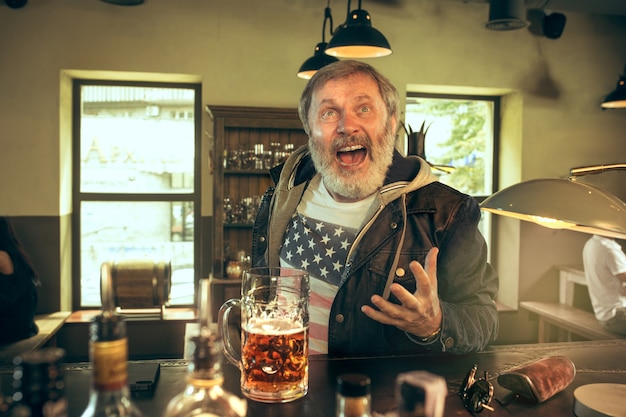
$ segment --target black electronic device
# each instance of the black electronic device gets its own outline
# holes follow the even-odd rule
[[[148,394],[153,393],[160,375],[160,364],[156,362],[128,362],[128,384],[132,393],[137,393]]]

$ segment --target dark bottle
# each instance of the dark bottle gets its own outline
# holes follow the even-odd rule
[[[13,405],[10,415],[14,417],[67,417],[67,400],[65,396],[64,371],[61,363],[66,352],[60,348],[43,348],[36,351],[29,352],[16,357],[14,361],[13,386],[14,384]]]
[[[90,394],[88,405],[81,417],[138,417],[143,416],[132,401],[128,382],[128,346],[126,332],[126,325],[124,319],[118,315],[106,311],[94,318],[90,324],[90,334],[89,353],[92,370]]]

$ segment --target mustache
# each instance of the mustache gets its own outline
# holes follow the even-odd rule
[[[360,145],[366,147],[368,150],[373,148],[373,142],[367,134],[355,134],[348,136],[337,136],[333,139],[331,143],[332,149],[339,149],[347,146],[356,145]]]

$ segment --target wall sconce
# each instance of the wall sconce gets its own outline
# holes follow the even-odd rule
[[[315,48],[314,55],[306,60],[301,66],[297,74],[298,77],[305,79],[309,79],[321,68],[331,63],[338,61],[338,58],[326,54],[327,44],[325,40],[326,26],[328,20],[330,23],[330,30],[332,33],[332,26],[333,26],[331,10],[329,6],[331,0],[328,0],[327,6],[325,9],[325,13],[322,32],[322,42],[317,44]]]
[[[626,170],[626,164],[601,165],[571,169],[569,179],[537,179],[516,184],[497,192],[481,203],[481,209],[495,214],[531,222],[554,229],[566,229],[618,239],[626,239],[626,204],[616,196],[597,187],[577,181],[577,177],[613,170]]]
[[[623,73],[617,83],[616,89],[606,96],[601,105],[602,109],[626,108],[626,64]]]
[[[490,30],[503,31],[521,29],[529,25],[525,18],[526,17],[524,0],[490,0],[489,15],[489,20],[485,23],[485,27]]]
[[[348,13],[345,22],[336,29],[333,36],[326,49],[326,53],[335,57],[354,58],[369,58],[386,56],[392,53],[389,43],[383,34],[379,31],[372,27],[370,14],[361,8],[361,0],[359,0],[357,10],[350,11],[350,0],[348,0],[347,7]]]

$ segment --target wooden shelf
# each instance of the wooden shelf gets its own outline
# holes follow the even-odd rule
[[[295,149],[307,143],[308,137],[304,131],[296,108],[274,108],[219,106],[206,105],[206,112],[212,121],[213,126],[214,146],[213,155],[222,156],[232,150],[253,150],[256,145],[262,145],[267,150],[272,149],[271,143],[279,143],[282,150],[289,148]],[[213,255],[213,277],[222,278],[226,276],[224,269],[229,256],[234,256],[240,251],[244,251],[248,256],[251,252],[252,232],[253,223],[224,223],[224,199],[228,196],[233,207],[245,198],[262,196],[272,183],[268,169],[242,169],[226,168],[221,159],[215,161],[213,176],[214,180],[213,207],[214,218]]]
[[[253,227],[253,223],[223,223],[223,227],[225,228],[238,229],[250,229]]]
[[[269,172],[266,170],[243,170],[229,169],[225,169],[223,172],[224,175],[243,176],[256,175],[269,176]]]

